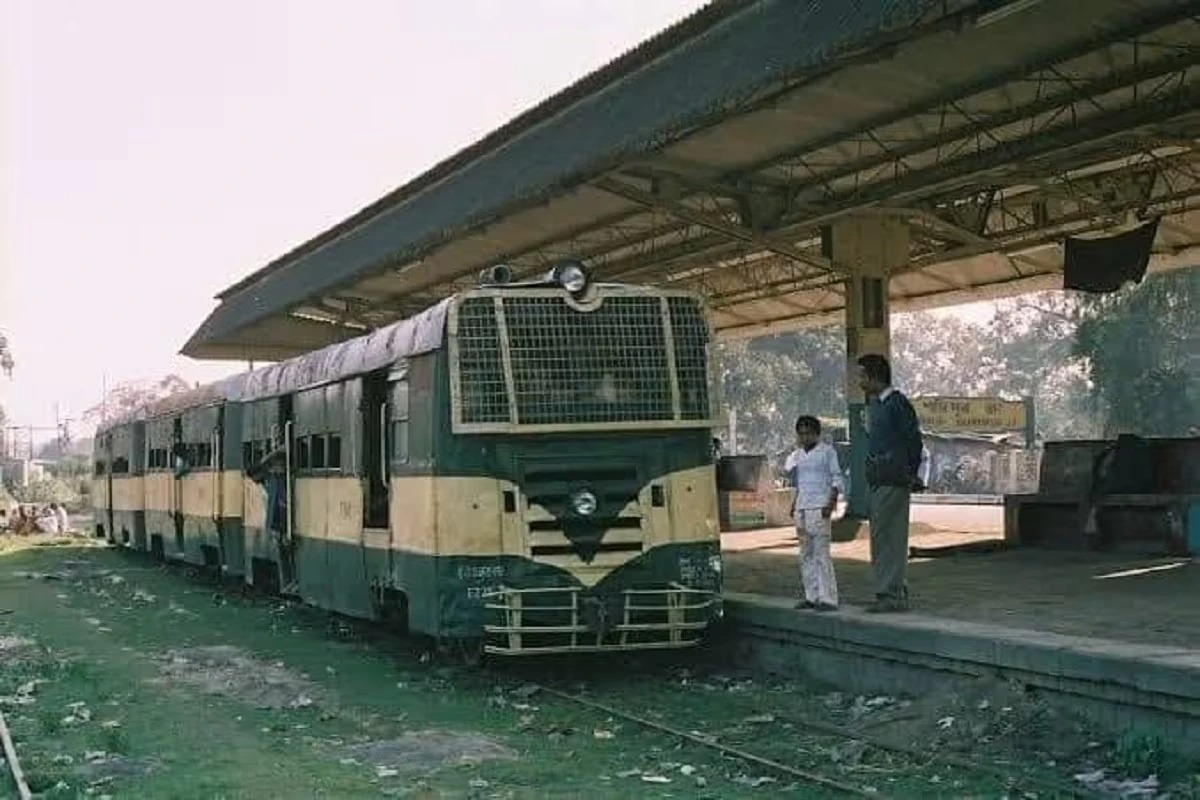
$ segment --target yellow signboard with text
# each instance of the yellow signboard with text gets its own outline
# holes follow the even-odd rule
[[[1025,401],[1011,401],[994,398],[935,397],[912,398],[911,400],[923,430],[942,432],[993,432],[1023,430],[1027,425],[1027,405]]]

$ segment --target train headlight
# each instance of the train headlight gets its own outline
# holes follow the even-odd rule
[[[551,279],[572,294],[580,294],[587,288],[588,282],[587,274],[581,265],[575,262],[568,262],[554,268]]]
[[[510,283],[514,277],[513,269],[507,264],[500,263],[485,268],[481,271],[479,281],[481,285],[502,285]]]
[[[594,514],[598,507],[598,501],[596,495],[591,491],[587,489],[581,489],[576,491],[571,495],[570,500],[572,509],[578,516],[590,516]]]

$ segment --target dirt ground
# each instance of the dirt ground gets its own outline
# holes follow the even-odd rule
[[[910,590],[917,613],[1067,634],[1193,648],[1200,642],[1200,565],[1195,560],[1077,552],[1055,552],[1034,549],[947,557],[910,559],[908,569]],[[731,591],[791,596],[800,594],[797,543],[791,528],[724,534],[726,588]],[[914,525],[909,545],[924,548],[1001,539],[1002,535],[987,519],[999,509],[961,506],[913,508],[923,524]],[[833,552],[842,604],[863,605],[873,598],[866,530],[855,541],[834,543]]]

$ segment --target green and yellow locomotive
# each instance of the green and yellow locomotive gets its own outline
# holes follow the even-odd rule
[[[711,435],[714,411],[708,328],[700,298],[686,292],[589,282],[581,267],[567,263],[539,282],[511,283],[504,268],[488,270],[480,287],[455,295],[412,317],[353,339],[168,399],[105,426],[96,439],[96,531],[116,542],[166,558],[212,567],[229,576],[353,617],[402,619],[409,630],[500,654],[684,647],[695,644],[720,612],[721,561]]]

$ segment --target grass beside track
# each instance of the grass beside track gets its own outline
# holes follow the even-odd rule
[[[837,791],[803,786],[787,776],[533,689],[534,683],[553,685],[689,732],[694,731],[803,769],[824,773],[885,797],[1020,797],[1030,774],[1063,780],[1067,765],[1018,764],[997,754],[1009,777],[988,776],[918,758],[873,750],[805,727],[804,717],[867,724],[869,715],[904,714],[899,699],[867,706],[863,698],[841,697],[820,686],[751,680],[696,661],[695,653],[640,659],[621,657],[567,659],[470,669],[442,663],[417,641],[387,636],[302,606],[252,595],[152,564],[134,555],[85,543],[48,547],[0,541],[0,700],[31,788],[46,797],[237,798],[475,797],[479,798],[837,796]],[[13,792],[7,774],[0,778],[0,795]],[[1054,795],[1030,788],[1040,799]]]

